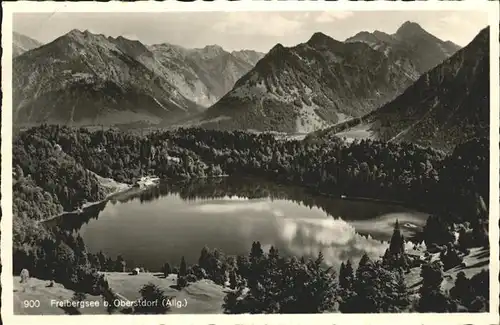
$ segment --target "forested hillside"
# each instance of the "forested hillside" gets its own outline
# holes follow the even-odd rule
[[[489,72],[489,26],[481,31],[467,46],[459,50],[455,54],[424,74],[397,98],[360,118],[356,118],[336,125],[331,128],[317,132],[316,137],[320,139],[357,128],[364,129],[371,138],[394,142],[410,142],[443,150],[452,151],[455,146],[471,139],[489,136],[490,115]]]
[[[257,177],[280,183],[296,184],[314,192],[337,196],[342,195],[367,197],[404,202],[410,206],[425,206],[427,210],[435,214],[423,234],[429,244],[442,245],[443,234],[449,234],[454,223],[468,222],[472,234],[466,247],[487,245],[487,233],[489,186],[489,139],[476,139],[457,147],[451,155],[410,144],[365,140],[348,144],[341,141],[317,144],[295,141],[282,141],[269,134],[258,135],[242,132],[228,132],[199,129],[182,129],[175,131],[151,133],[143,136],[111,130],[94,132],[82,129],[43,125],[23,132],[15,139],[13,151],[14,181],[13,193],[14,197],[14,272],[29,268],[32,274],[43,279],[55,279],[68,287],[100,294],[107,291],[106,282],[96,271],[123,269],[123,258],[88,253],[80,237],[57,228],[48,228],[38,221],[79,207],[86,202],[102,200],[107,194],[92,172],[123,182],[130,182],[139,176],[155,174],[166,181],[226,174]],[[261,272],[251,271],[261,279],[277,279],[285,272],[291,272],[287,282],[299,277],[297,260],[281,260],[277,257],[267,257],[252,267],[271,265]],[[332,310],[331,301],[322,298],[311,305],[294,304],[252,309],[259,312],[291,312],[293,306],[302,306],[298,310],[309,312]],[[397,275],[385,275],[382,262],[373,261],[372,277],[378,281],[396,281]],[[330,281],[333,275],[305,261],[312,273],[312,281]],[[249,310],[228,295],[227,310],[231,312],[244,312]],[[349,298],[342,310],[348,312],[361,301],[362,290],[354,289],[358,298]],[[392,301],[390,306],[377,305],[369,308],[365,312],[400,310],[398,306]],[[251,287],[253,280],[243,266],[234,272]],[[276,283],[272,281],[264,288],[268,294]],[[286,299],[285,295],[274,300]],[[287,295],[296,295],[293,290]],[[324,290],[334,285],[328,284]]]

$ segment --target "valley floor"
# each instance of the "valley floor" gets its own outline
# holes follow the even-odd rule
[[[373,139],[374,137],[371,130],[370,129],[371,125],[369,124],[359,124],[359,125],[349,129],[349,130],[335,134],[335,136],[340,137],[338,138],[343,138],[345,137],[347,142],[351,142],[357,139],[357,140],[368,139]]]

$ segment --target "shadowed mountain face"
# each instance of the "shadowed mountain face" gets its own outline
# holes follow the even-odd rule
[[[231,54],[236,57],[246,62],[252,66],[252,67],[256,65],[259,60],[266,54],[259,52],[258,52],[251,50],[241,50],[239,51],[232,51]]]
[[[423,29],[419,24],[411,22],[405,22],[394,34],[390,35],[380,31],[374,31],[373,33],[365,32],[361,32],[352,37],[347,39],[346,42],[363,42],[369,45],[373,48],[384,52],[395,61],[413,67],[418,74],[423,74],[440,63],[460,49],[461,47],[449,41],[443,41]]]
[[[42,43],[36,40],[22,34],[15,32],[13,32],[13,46],[12,53],[13,57],[19,56],[25,52],[36,48],[42,46]]]
[[[388,141],[406,141],[424,145],[428,145],[445,150],[451,150],[458,144],[477,137],[489,137],[489,36],[489,27],[479,33],[472,42],[439,65],[423,75],[399,97],[360,119],[356,119],[317,133],[313,136],[322,138],[341,133],[345,134],[354,128],[365,128],[373,137]]]
[[[188,49],[168,44],[146,46],[138,41],[134,41],[121,37],[115,38],[74,30],[44,46],[34,49],[15,59],[13,64],[14,70],[13,82],[14,122],[20,124],[36,124],[45,122],[76,125],[97,124],[125,124],[139,122],[168,124],[187,116],[201,112],[232,88],[236,80],[252,68],[250,63],[236,57],[217,46],[208,46],[202,49]]]
[[[314,34],[309,41],[291,48],[286,48],[278,43],[251,71],[238,81],[233,89],[210,108],[207,112],[196,124],[207,128],[230,129],[252,129],[260,131],[311,132],[351,118],[362,116],[394,99],[423,73],[438,64],[458,50],[459,46],[439,39],[424,30],[416,23],[406,22],[392,35],[377,31],[372,33],[362,32],[344,42],[337,41],[321,33]]]
[[[227,52],[216,44],[197,49],[188,49],[169,44],[147,45],[121,37],[115,38],[74,30],[50,43],[27,52],[14,60],[14,122],[21,125],[48,122],[75,125],[98,124],[128,124],[136,122],[165,125],[193,121],[207,128],[234,129],[253,129],[262,131],[309,132],[327,127],[353,117],[360,117],[392,100],[429,68],[453,53],[458,47],[452,43],[442,41],[428,33],[417,24],[406,22],[392,35],[376,31],[372,33],[362,32],[344,42],[337,41],[321,33],[314,34],[308,42],[289,48],[277,44],[267,55],[249,50]]]
[[[14,123],[25,124],[47,122],[75,125],[82,124],[107,124],[146,121],[157,123],[163,120],[181,117],[192,111],[198,111],[198,105],[183,96],[166,80],[158,73],[163,70],[150,51],[141,42],[128,40],[122,37],[114,38],[74,30],[44,46],[28,52],[14,59],[13,66],[13,83]]]
[[[337,41],[321,33],[315,33],[308,42],[287,49],[280,44],[276,45],[251,71],[238,81],[232,90],[206,112],[202,126],[207,128],[236,129],[253,129],[262,131],[309,132],[343,120],[349,116],[361,116],[392,99],[419,77],[413,69],[394,62],[382,52],[374,49],[363,42],[345,43]]]

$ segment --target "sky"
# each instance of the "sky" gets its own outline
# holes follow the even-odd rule
[[[486,12],[454,11],[335,11],[323,12],[319,11],[305,12],[237,12],[117,13],[15,13],[13,19],[13,27],[15,31],[45,43],[49,42],[73,29],[88,30],[93,33],[114,37],[121,36],[131,39],[136,39],[146,44],[170,43],[189,48],[199,48],[209,45],[217,44],[230,51],[244,49],[266,52],[278,43],[288,46],[293,46],[307,41],[314,33],[319,31],[341,41],[361,31],[370,31],[378,30],[391,34],[406,21],[418,22],[424,29],[445,41],[449,40],[461,46],[467,45],[487,23],[487,16]]]

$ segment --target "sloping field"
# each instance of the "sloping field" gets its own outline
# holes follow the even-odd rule
[[[345,137],[347,142],[352,142],[355,140],[370,139],[374,139],[375,137],[373,133],[370,129],[371,125],[369,124],[360,124],[358,125],[353,127],[349,129],[335,134],[335,136],[342,138],[344,138]]]
[[[171,274],[165,279],[163,274],[147,273],[142,273],[138,275],[129,275],[128,273],[108,272],[105,275],[111,287],[119,296],[123,300],[134,301],[140,297],[139,291],[144,284],[151,283],[156,284],[170,297],[184,304],[180,308],[173,306],[170,313],[177,314],[217,314],[223,312],[222,307],[223,301],[228,289],[222,287],[209,280],[203,280],[193,283],[181,290],[176,290],[176,275]],[[86,302],[94,302],[95,306],[76,309],[72,308],[63,308],[54,304],[55,301],[71,300],[75,291],[66,289],[60,284],[56,284],[52,287],[46,286],[50,282],[32,278],[25,284],[20,284],[20,276],[14,276],[14,313],[20,315],[60,315],[78,312],[82,314],[107,314],[103,299],[99,296],[93,296],[87,295]],[[441,288],[445,291],[449,291],[453,286],[458,273],[462,271],[470,278],[484,269],[489,269],[489,251],[481,248],[473,248],[468,256],[464,258],[465,267],[459,266],[445,272]],[[421,267],[411,269],[405,278],[409,290],[414,292],[416,298],[422,281],[420,274]],[[40,302],[39,307],[24,307],[25,302]],[[433,254],[433,261],[440,254]]]
[[[129,300],[137,300],[140,296],[139,290],[142,286],[150,282],[157,285],[162,288],[167,296],[175,297],[179,301],[186,299],[187,303],[186,307],[178,308],[173,307],[171,313],[190,314],[207,314],[222,313],[222,306],[223,300],[226,294],[225,289],[209,280],[201,280],[195,283],[191,283],[188,287],[184,288],[180,291],[175,288],[177,276],[171,273],[166,279],[161,273],[143,273],[136,275],[130,275],[127,273],[111,272],[109,273],[104,273],[111,287],[117,293]]]
[[[166,295],[182,302],[185,306],[178,308],[173,306],[170,313],[181,314],[207,314],[222,313],[223,300],[226,294],[225,289],[209,280],[203,280],[193,283],[179,291],[175,288],[176,280],[176,275],[172,274],[166,278],[159,274],[149,273],[144,273],[137,275],[131,275],[127,273],[112,272],[104,273],[111,287],[119,296],[123,300],[133,301],[140,297],[139,291],[142,286],[150,282],[155,284],[164,290]],[[75,313],[74,309],[68,308],[64,309],[50,302],[69,300],[73,297],[74,291],[66,289],[60,284],[56,284],[52,287],[48,287],[49,282],[31,277],[27,284],[20,284],[20,276],[14,276],[14,313],[20,315],[61,315]],[[81,308],[77,311],[83,314],[107,314],[102,297],[87,295],[86,302],[94,301],[97,306]],[[24,308],[25,301],[39,301],[40,305],[36,308]]]
[[[60,284],[55,283],[53,287],[47,287],[50,281],[41,280],[34,278],[30,278],[27,283],[21,285],[19,276],[15,276],[13,285],[14,289],[14,298],[13,302],[14,308],[14,314],[19,315],[62,315],[74,312],[74,310],[66,309],[61,308],[50,302],[69,300],[73,297],[74,291],[66,289]],[[106,309],[103,305],[103,299],[99,296],[93,296],[87,295],[86,301],[92,301],[99,304],[99,307],[79,308],[80,314],[106,314]],[[39,301],[39,307],[25,307],[25,303],[30,303],[34,304]]]
[[[441,285],[442,291],[449,291],[454,285],[458,273],[462,271],[464,272],[466,277],[470,278],[483,270],[489,269],[489,259],[490,251],[482,248],[472,248],[469,255],[465,256],[463,260],[465,267],[460,266],[455,267],[444,272],[444,279]],[[422,281],[420,275],[421,267],[411,269],[410,273],[405,275],[405,279],[409,290],[416,291],[420,288]],[[438,259],[439,254],[432,254],[432,260]]]

